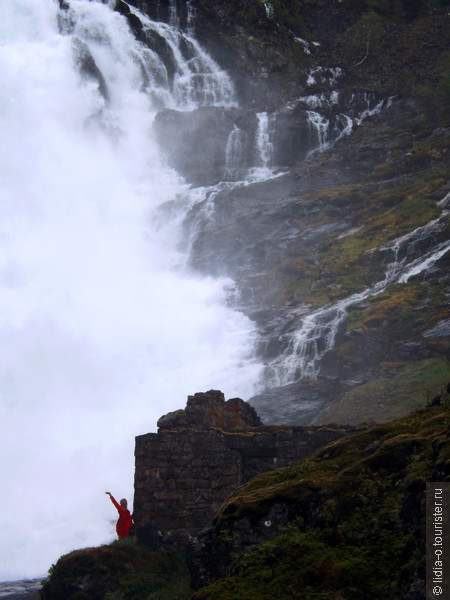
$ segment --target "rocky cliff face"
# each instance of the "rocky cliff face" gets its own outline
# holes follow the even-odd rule
[[[360,414],[347,410],[322,418],[350,422],[371,418],[375,420],[399,416],[391,407],[399,398],[399,393],[414,394],[417,399],[404,408],[413,409],[425,400],[432,379],[424,380],[414,390],[410,389],[409,364],[416,363],[416,371],[434,371],[435,390],[445,383],[450,374],[444,364],[448,346],[448,253],[406,281],[400,281],[403,267],[433,253],[449,237],[447,203],[449,190],[444,164],[447,154],[448,130],[436,129],[431,140],[416,141],[417,113],[413,106],[395,104],[385,109],[384,113],[360,126],[353,136],[320,154],[309,157],[287,174],[272,180],[217,193],[213,201],[215,210],[208,213],[208,222],[201,220],[201,206],[195,206],[190,217],[197,232],[191,248],[191,262],[196,269],[234,277],[240,289],[240,305],[259,325],[262,333],[260,352],[267,362],[267,386],[273,387],[283,368],[283,356],[295,355],[295,335],[306,315],[316,312],[318,326],[330,306],[336,306],[336,326],[334,344],[326,349],[326,336],[334,334],[332,320],[315,334],[324,338],[323,347],[314,348],[314,339],[306,339],[297,358],[297,370],[291,370],[289,386],[266,393],[253,400],[264,421],[274,422],[269,408],[276,394],[280,403],[292,407],[283,414],[283,422],[308,422],[314,413],[316,417],[328,402],[339,400],[358,387],[362,401]],[[399,376],[396,392],[388,395],[386,409],[373,410],[373,392],[366,385],[385,387],[383,380]],[[398,268],[398,276],[389,281],[389,273]],[[310,368],[302,372],[302,360],[309,361]],[[338,322],[340,309],[348,318]],[[312,373],[316,382],[307,381]]]
[[[204,199],[193,206],[185,220],[185,246],[192,268],[208,274],[231,276],[236,283],[235,304],[259,325],[260,339],[257,352],[267,365],[261,394],[251,400],[264,422],[304,423],[334,421],[346,423],[393,418],[421,405],[448,380],[450,373],[446,359],[449,349],[449,216],[449,67],[446,41],[449,36],[446,2],[382,3],[369,0],[348,3],[319,0],[308,2],[192,2],[190,27],[234,80],[239,106],[200,108],[193,112],[160,111],[153,128],[171,163],[195,185],[210,185]],[[255,181],[250,172],[264,166],[273,178]],[[179,1],[180,26],[188,27],[187,5]]]
[[[263,427],[252,407],[240,399],[225,400],[222,392],[212,390],[188,397],[186,408],[166,415],[158,421],[158,433],[149,433],[136,438],[134,517],[138,538],[148,541],[155,529],[160,530],[164,544],[177,543],[207,526],[214,513],[231,492],[238,486],[258,474],[289,465],[328,443],[349,434],[353,429],[342,427],[297,427],[293,426]]]

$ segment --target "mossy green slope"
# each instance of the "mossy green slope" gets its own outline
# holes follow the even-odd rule
[[[48,580],[44,585],[40,596],[42,600],[183,600],[190,596],[192,591],[189,586],[189,576],[183,554],[164,550],[151,550],[137,543],[134,537],[100,547],[77,550],[61,557],[56,564],[51,567]]]
[[[299,230],[327,222],[326,212],[330,207],[352,215],[352,227],[346,235],[325,237],[316,246],[310,247],[300,238],[298,246],[293,245],[286,256],[272,269],[271,278],[277,281],[279,293],[278,300],[293,303],[304,302],[315,308],[359,292],[384,278],[385,245],[427,224],[443,214],[443,209],[439,207],[437,201],[443,198],[447,189],[445,185],[450,177],[450,168],[437,160],[420,168],[410,160],[409,171],[405,175],[414,181],[405,185],[402,180],[400,160],[393,159],[388,165],[378,164],[371,173],[362,173],[360,183],[330,187],[324,187],[299,198],[298,203],[313,200],[322,212],[306,221],[298,219]],[[402,153],[414,155],[412,140]],[[331,168],[327,163],[328,154],[323,156],[323,169]],[[449,217],[443,217],[443,223],[450,229]],[[387,169],[396,169],[396,177],[385,171]],[[436,134],[435,149],[442,142]],[[349,144],[358,145],[356,139]],[[406,136],[414,136],[410,130]],[[396,145],[392,142],[392,152]]]
[[[216,514],[215,535],[223,541],[229,533],[228,561],[225,570],[229,575],[200,590],[192,598],[196,600],[264,600],[297,598],[304,600],[381,600],[403,598],[413,581],[421,583],[424,553],[424,506],[426,481],[450,480],[450,409],[443,407],[433,407],[414,412],[410,416],[375,427],[332,444],[291,467],[259,476],[237,489]],[[290,521],[279,530],[277,537],[260,545],[252,552],[241,555],[237,523],[244,518],[253,522],[264,517],[274,504],[287,505]]]

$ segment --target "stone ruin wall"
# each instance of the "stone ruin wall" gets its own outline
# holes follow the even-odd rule
[[[291,464],[305,457],[315,450],[350,433],[352,429],[339,427],[263,426],[253,408],[241,399],[234,399],[226,401],[221,391],[211,391],[188,397],[186,409],[167,414],[158,421],[158,433],[150,433],[136,437],[135,458],[135,479],[134,518],[138,537],[145,541],[150,532],[158,530],[166,542],[184,539],[206,527],[221,504],[236,487],[258,474]]]

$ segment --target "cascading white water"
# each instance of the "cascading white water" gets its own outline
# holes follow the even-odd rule
[[[257,165],[265,169],[269,169],[273,156],[273,145],[271,139],[271,119],[265,111],[261,113],[257,113],[258,125],[256,137]]]
[[[302,319],[301,326],[292,334],[288,335],[288,348],[284,355],[274,360],[267,370],[267,382],[275,386],[285,385],[305,377],[316,378],[319,372],[320,363],[324,355],[333,348],[340,326],[345,322],[350,308],[363,301],[382,292],[392,283],[405,283],[414,276],[430,268],[445,254],[450,250],[450,241],[437,242],[427,251],[417,258],[410,258],[415,244],[426,239],[433,239],[436,232],[445,226],[445,220],[448,214],[445,210],[441,217],[389,243],[385,249],[393,252],[393,260],[387,266],[384,279],[378,282],[374,286],[335,303],[321,308],[307,315]],[[399,257],[401,249],[405,250],[403,259]]]
[[[272,167],[274,149],[273,142],[273,137],[276,115],[265,112],[260,112],[256,114],[257,120],[257,128],[255,134],[255,153],[254,162],[255,166],[250,169],[247,174],[247,182],[267,180],[276,176],[275,171]]]
[[[330,123],[328,119],[319,113],[315,111],[307,110],[308,119],[308,123],[310,127],[312,135],[316,137],[317,146],[315,146],[313,150],[318,150],[321,152],[328,148],[329,146],[328,138]]]
[[[245,143],[245,134],[240,128],[235,125],[229,135],[225,150],[225,168],[224,179],[232,181],[241,177],[243,173],[242,164],[243,166]]]
[[[261,1],[264,6],[266,12],[266,16],[270,19],[271,19],[275,16],[274,15],[275,10],[272,2],[269,1],[271,0],[261,0]]]
[[[69,13],[62,11],[58,29],[58,2],[51,0],[2,0],[0,7],[0,123],[2,134],[0,142],[0,348],[0,463],[5,506],[2,515],[0,543],[0,581],[42,575],[65,551],[114,540],[115,511],[104,493],[107,489],[132,501],[135,435],[154,430],[157,417],[184,405],[186,395],[211,388],[222,389],[227,396],[249,397],[261,368],[252,358],[254,330],[249,320],[225,306],[226,282],[194,278],[173,271],[182,258],[173,250],[177,237],[176,223],[154,230],[151,211],[166,201],[188,191],[182,180],[165,166],[149,132],[154,114],[151,98],[192,105],[196,96],[207,102],[211,92],[198,94],[199,78],[195,78],[196,95],[185,78],[183,94],[174,95],[161,76],[151,78],[153,66],[161,69],[156,56],[135,42],[123,17],[101,2],[71,0]],[[76,55],[80,47],[90,52],[103,77],[108,96],[102,95],[98,77],[81,77]],[[231,101],[223,74],[218,73],[214,101]],[[208,86],[214,86],[211,60]],[[143,82],[142,64],[147,70],[147,81]]]
[[[166,105],[171,108],[190,110],[194,109],[200,105],[206,105],[235,106],[234,91],[230,80],[226,73],[218,68],[216,64],[189,33],[182,33],[179,29],[165,23],[152,21],[136,8],[130,5],[132,12],[138,16],[145,30],[153,31],[164,40],[171,53],[171,59],[176,65],[170,98],[166,101]],[[178,22],[175,5],[173,5],[171,20]]]
[[[335,115],[332,120],[320,113],[320,109],[326,107],[338,106],[340,100],[339,93],[335,90],[326,95],[324,94],[317,94],[300,97],[299,101],[307,106],[308,125],[311,133],[311,140],[313,147],[311,152],[322,152],[330,147],[342,138],[352,133],[355,127],[360,125],[367,118],[379,114],[384,107],[390,106],[392,98],[374,103],[372,96],[365,93],[363,97],[365,108],[356,112],[351,108],[355,97],[352,97],[347,108],[351,114],[341,113]]]
[[[195,10],[193,6],[192,5],[192,0],[187,0],[186,4],[187,16],[187,33],[190,37],[194,35],[195,15]]]

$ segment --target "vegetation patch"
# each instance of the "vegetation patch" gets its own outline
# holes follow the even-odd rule
[[[138,544],[135,538],[127,538],[106,546],[77,550],[60,558],[56,564],[51,567],[48,580],[44,585],[40,596],[42,600],[183,600],[189,597],[192,591],[189,586],[189,575],[184,556],[175,552],[163,550],[151,550]]]
[[[371,307],[364,310],[353,310],[350,312],[347,324],[347,331],[360,328],[367,330],[377,327],[388,321],[390,328],[394,327],[396,331],[396,338],[400,335],[404,337],[405,332],[401,330],[408,330],[412,328],[414,317],[414,312],[419,302],[427,296],[427,289],[423,284],[417,283],[406,283],[389,286],[386,291],[377,295],[370,300]]]
[[[222,529],[239,531],[239,520],[258,518],[253,500],[258,494],[267,511],[271,505],[285,503],[291,517],[287,525],[281,526],[276,537],[259,545],[257,549],[243,554],[233,553],[226,568],[230,574],[195,593],[192,600],[265,600],[294,598],[312,600],[381,600],[404,597],[417,575],[417,569],[423,560],[424,519],[422,505],[426,480],[450,480],[450,413],[448,407],[440,406],[417,411],[399,420],[377,426],[329,445],[292,467],[257,477],[238,489],[217,512],[215,530],[219,536]]]
[[[355,204],[348,196],[349,188],[325,189],[316,194],[318,201],[346,205],[350,201],[354,209],[353,221],[355,225],[355,232],[344,236],[332,236],[322,239],[319,247],[306,253],[299,248],[300,255],[283,259],[277,271],[284,280],[283,294],[287,298],[295,298],[316,307],[361,291],[382,278],[386,253],[380,253],[379,248],[438,217],[441,211],[435,200],[429,197],[435,190],[442,186],[445,180],[440,171],[412,184],[390,187],[371,193],[365,200]],[[363,193],[352,185],[350,194],[356,194],[359,199]]]

